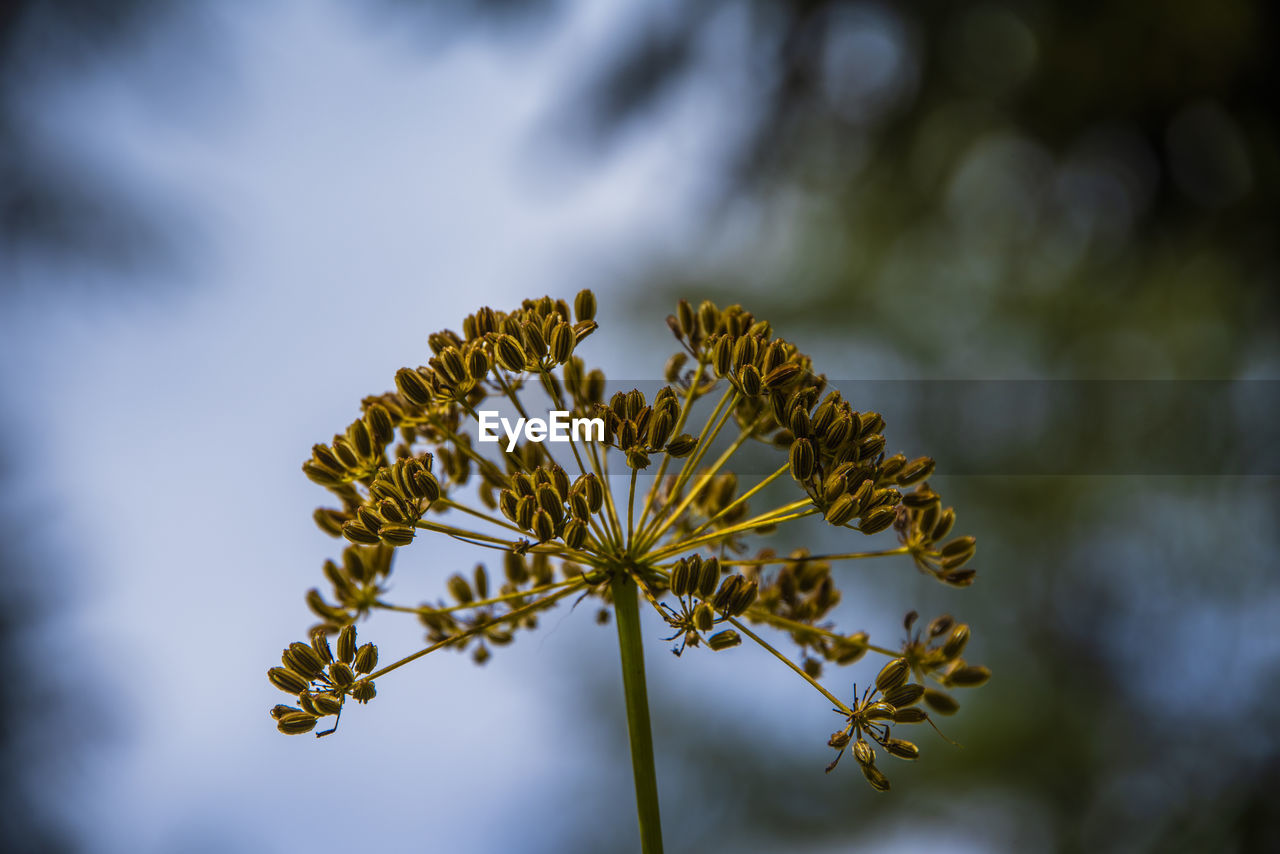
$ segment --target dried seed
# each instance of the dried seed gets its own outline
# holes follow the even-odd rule
[[[877,690],[883,692],[891,690],[905,683],[910,673],[910,666],[906,658],[900,657],[892,660],[885,665],[876,677],[875,684]]]

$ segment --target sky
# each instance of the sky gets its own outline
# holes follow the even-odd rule
[[[301,841],[337,850],[533,851],[636,832],[613,628],[595,626],[593,607],[561,608],[481,669],[459,654],[438,654],[379,681],[377,700],[347,713],[333,738],[282,737],[266,713],[282,697],[264,678],[283,647],[313,622],[302,597],[341,546],[315,529],[310,511],[327,496],[299,471],[310,447],[351,422],[362,396],[391,388],[395,369],[425,361],[427,333],[454,326],[483,303],[502,308],[545,293],[567,298],[588,285],[600,295],[602,327],[583,354],[618,379],[655,378],[664,356],[646,366],[629,353],[671,350],[662,317],[634,317],[626,289],[653,258],[706,258],[700,237],[726,132],[745,110],[693,82],[643,127],[591,157],[559,139],[564,93],[573,91],[584,60],[631,25],[621,5],[580,2],[535,38],[434,37],[412,16],[359,14],[332,0],[265,2],[210,5],[171,19],[121,60],[55,81],[32,99],[47,138],[166,217],[177,246],[171,262],[133,271],[28,264],[0,311],[0,380],[12,405],[7,428],[23,450],[14,493],[30,504],[53,560],[54,603],[39,640],[92,707],[90,748],[65,760],[64,818],[86,851],[296,851]],[[674,698],[703,698],[701,726],[731,723],[825,766],[830,710],[800,680],[747,647],[720,658],[668,655],[655,619],[645,617],[650,680]],[[393,595],[406,603],[441,596],[446,575],[469,570],[477,555],[457,543],[430,541],[402,557]],[[413,621],[381,616],[360,628],[387,662],[420,648],[423,635]],[[673,766],[658,767],[665,799],[698,798],[709,826],[732,791],[690,792]],[[946,819],[876,836],[883,849],[919,850],[943,834]],[[994,813],[972,850],[1011,847],[1008,827]],[[870,594],[857,626],[894,632]],[[655,732],[689,723],[655,707]],[[674,825],[670,850],[706,837]],[[860,777],[830,780],[863,795]]]
[[[280,697],[264,678],[282,646],[301,637],[312,620],[301,598],[337,545],[314,529],[309,512],[325,497],[298,469],[310,447],[351,421],[361,396],[391,388],[394,369],[426,360],[426,333],[452,325],[483,303],[502,308],[545,293],[571,298],[579,287],[595,286],[610,320],[609,289],[648,248],[678,245],[696,204],[699,151],[711,151],[704,123],[682,122],[677,104],[667,132],[634,139],[582,167],[544,155],[557,96],[581,51],[626,22],[594,3],[575,6],[562,26],[529,44],[478,38],[421,42],[408,20],[364,18],[328,1],[226,5],[171,24],[124,61],[66,81],[46,94],[38,120],[75,157],[172,213],[181,259],[150,272],[28,267],[0,322],[6,352],[0,379],[14,402],[13,427],[40,471],[27,470],[52,548],[67,566],[44,642],[80,657],[87,695],[101,691],[105,737],[74,761],[67,819],[89,851],[295,851],[302,832],[333,850],[356,846],[482,850],[531,850],[521,839],[571,833],[576,813],[555,804],[591,786],[604,758],[582,747],[592,737],[563,726],[581,700],[564,666],[614,668],[612,631],[595,628],[589,610],[551,615],[545,628],[480,670],[458,655],[438,655],[380,686],[380,696],[329,739],[283,738],[265,713]],[[434,543],[398,574],[397,594],[407,601],[440,595],[445,574],[471,566],[467,550]],[[416,649],[422,636],[410,619],[367,628],[387,661]],[[600,335],[592,354],[605,367],[623,364],[615,341]],[[621,753],[606,763],[624,793],[629,782]]]

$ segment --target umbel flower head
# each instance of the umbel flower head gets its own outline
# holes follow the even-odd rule
[[[882,416],[855,408],[814,371],[810,359],[741,307],[681,302],[667,322],[680,347],[665,364],[665,385],[648,398],[638,389],[605,398],[606,377],[585,364],[578,351],[597,328],[595,297],[583,290],[573,304],[543,296],[506,312],[483,307],[453,330],[431,334],[428,364],[395,373],[395,390],[363,399],[360,417],[327,444],[316,444],[302,471],[335,499],[314,513],[319,528],[348,545],[323,568],[329,590],[311,589],[305,599],[320,620],[305,640],[291,643],[268,675],[271,683],[297,701],[271,709],[280,732],[309,733],[328,715],[337,720],[349,698],[364,704],[375,696],[375,681],[438,649],[468,650],[478,664],[537,624],[540,614],[565,599],[597,598],[601,623],[616,609],[620,622],[641,598],[669,625],[676,655],[695,649],[719,655],[751,641],[821,693],[844,723],[827,741],[838,759],[849,749],[874,789],[889,789],[876,752],[906,761],[918,757],[918,746],[895,733],[959,709],[954,690],[983,684],[990,673],[962,659],[971,629],[944,615],[918,630],[914,611],[905,619],[906,641],[896,648],[873,644],[866,633],[839,631],[827,618],[841,598],[835,566],[867,557],[902,555],[943,584],[959,588],[973,584],[974,538],[950,536],[955,514],[928,484],[934,460],[887,453]],[[416,605],[390,603],[387,584],[397,551],[439,536],[467,542],[490,560],[466,572],[440,573],[447,599]],[[526,416],[532,393],[576,418],[596,420],[599,430],[551,444],[530,433],[491,445],[477,442],[481,406],[490,398]],[[896,533],[897,546],[817,555],[803,548],[781,555],[755,542],[807,517],[818,517],[851,538]],[[377,646],[356,643],[355,623],[376,611],[413,613],[425,628],[427,646],[379,669]],[[854,685],[844,670],[870,652],[890,658],[861,694],[830,689],[818,680],[834,666],[837,685]],[[748,485],[733,469],[740,450],[752,443],[771,449],[777,468]],[[788,484],[793,498],[764,510],[757,504]],[[760,635],[768,628],[798,652],[789,657]],[[716,401],[702,424],[692,423],[696,403]]]

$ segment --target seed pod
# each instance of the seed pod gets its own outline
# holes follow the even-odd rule
[[[395,438],[395,429],[390,414],[386,408],[380,404],[375,403],[370,405],[364,416],[370,433],[377,446],[384,447]]]
[[[571,484],[568,475],[562,467],[558,465],[553,465],[550,469],[550,481],[556,492],[561,502],[567,501],[571,492]]]
[[[353,625],[348,624],[341,629],[337,641],[336,657],[339,662],[351,663],[354,659],[356,647],[356,629]]]
[[[890,790],[890,783],[886,776],[877,768],[873,765],[862,765],[861,768],[864,775],[870,784],[875,790],[885,792]]]
[[[312,587],[305,595],[306,604],[319,618],[330,622],[337,623],[346,619],[346,612],[342,609],[328,604],[320,593],[318,589]]]
[[[686,457],[693,451],[697,444],[697,440],[691,434],[685,433],[678,436],[667,444],[665,450],[667,454],[674,458],[680,459]]]
[[[864,632],[859,632],[837,642],[834,659],[837,664],[844,665],[854,663],[864,656],[868,648],[868,634]]]
[[[313,696],[313,704],[316,711],[322,716],[338,714],[341,710],[342,706],[342,699],[329,693],[323,693]]]
[[[650,425],[648,443],[651,447],[660,448],[666,444],[674,427],[675,419],[670,410],[665,408],[654,416]]]
[[[437,359],[439,366],[439,371],[445,375],[455,386],[462,385],[468,382],[466,363],[462,353],[457,347],[451,346],[442,350]]]
[[[532,356],[535,360],[540,358],[547,353],[547,342],[543,325],[533,321],[527,321],[521,324],[520,330],[525,352]]]
[[[623,417],[632,420],[637,420],[641,412],[645,407],[645,395],[637,389],[633,389],[625,394],[625,413]]]
[[[529,530],[532,527],[533,517],[538,508],[536,499],[530,495],[526,495],[518,500],[516,508],[516,524],[523,529]]]
[[[536,495],[539,507],[551,516],[556,525],[563,519],[563,505],[560,497],[554,488],[547,483],[538,487]]]
[[[965,666],[951,673],[947,679],[948,684],[959,687],[975,687],[985,684],[991,676],[991,671],[986,666]]]
[[[314,696],[307,691],[299,696],[299,702],[302,710],[308,714],[319,717],[323,715],[315,703]]]
[[[737,632],[731,629],[719,632],[708,638],[707,643],[710,649],[714,651],[719,651],[737,646],[741,643],[741,638]]]
[[[714,611],[708,603],[703,602],[695,608],[693,615],[693,622],[696,629],[701,632],[709,631],[712,627],[714,622]]]
[[[389,523],[394,524],[404,524],[407,518],[407,514],[403,505],[393,498],[387,497],[378,502],[377,509],[379,515]]]
[[[588,473],[577,481],[582,485],[583,492],[587,499],[591,513],[598,513],[602,507],[604,495],[603,488],[598,477],[593,473]]]
[[[678,597],[683,597],[689,593],[693,583],[688,559],[680,559],[674,567],[671,574],[670,587],[672,594]]]
[[[353,520],[343,524],[342,531],[344,537],[353,543],[369,545],[375,545],[381,542],[379,535],[358,521]]]
[[[873,766],[875,758],[874,752],[866,741],[860,738],[855,742],[852,753],[855,759],[861,766]]]
[[[891,507],[878,507],[866,515],[859,526],[859,530],[866,535],[871,535],[884,530],[892,525],[897,515],[896,509]]]
[[[946,715],[951,715],[958,711],[959,705],[957,701],[948,693],[935,689],[930,688],[925,690],[924,697],[924,702],[932,709],[936,712]]]
[[[757,368],[751,364],[745,364],[738,371],[737,378],[738,384],[744,394],[749,397],[756,397],[761,393],[763,386],[763,381]]]
[[[447,580],[447,588],[450,594],[461,604],[468,604],[473,601],[474,596],[469,583],[461,574],[454,574]]]
[[[909,760],[914,760],[918,758],[919,754],[919,749],[914,743],[901,739],[893,738],[889,738],[882,744],[887,752],[899,758]]]
[[[729,337],[721,335],[717,338],[712,353],[711,364],[717,377],[723,377],[729,374],[733,368],[732,347]]]
[[[906,658],[900,657],[892,660],[885,665],[877,676],[875,682],[876,690],[883,692],[887,692],[905,683],[910,673],[910,666]]]
[[[591,511],[586,496],[579,491],[571,494],[569,498],[569,505],[571,514],[574,518],[585,522],[589,518]]]
[[[277,704],[271,709],[270,713],[273,718],[278,720],[287,714],[301,711],[297,707],[281,704]]]
[[[574,311],[577,321],[594,320],[596,314],[597,306],[596,298],[592,291],[588,289],[583,289],[576,295],[574,303]]]
[[[939,576],[941,580],[950,585],[956,587],[966,587],[971,585],[976,578],[976,570],[969,568],[963,568],[942,572]]]
[[[877,468],[879,476],[878,479],[884,481],[895,480],[898,474],[906,464],[906,460],[905,455],[899,453],[884,459],[880,462]]]
[[[551,516],[545,510],[539,509],[534,513],[530,529],[540,542],[546,542],[552,539],[555,535],[555,530],[556,526]]]
[[[374,682],[366,678],[359,681],[354,685],[351,691],[352,697],[362,704],[367,703],[376,696],[376,691]]]
[[[313,514],[313,519],[320,529],[331,536],[338,537],[342,535],[342,525],[349,519],[342,511],[326,508],[317,508]]]
[[[638,439],[638,430],[636,424],[632,421],[628,419],[622,421],[617,432],[617,443],[618,447],[625,450],[629,450],[636,446]]]
[[[729,605],[727,613],[732,616],[740,615],[746,611],[756,600],[758,593],[758,582],[752,581],[740,585]]]
[[[381,542],[389,546],[396,547],[408,545],[414,540],[416,532],[414,527],[406,525],[383,525],[379,531]]]
[[[712,603],[716,610],[725,611],[729,609],[740,589],[741,585],[745,583],[745,579],[740,574],[733,574],[724,579],[714,597]]]
[[[580,549],[585,544],[588,533],[587,527],[585,523],[577,519],[572,519],[564,525],[562,533],[562,538],[568,548],[573,549]]]
[[[318,628],[311,633],[311,644],[313,649],[317,654],[324,665],[333,661],[333,654],[327,638],[327,632],[322,628]]]
[[[285,734],[304,734],[314,729],[318,718],[314,716],[300,711],[287,714],[281,717],[277,723],[279,731]]]
[[[846,731],[841,731],[832,734],[828,741],[828,746],[837,749],[844,748],[849,742],[851,738],[850,734]]]
[[[664,367],[664,381],[671,383],[677,382],[688,359],[688,354],[683,351],[677,351],[668,360]]]
[[[718,558],[713,556],[701,562],[696,581],[698,597],[705,600],[713,595],[719,582],[721,573]]]
[[[791,362],[784,362],[767,371],[764,378],[765,385],[771,390],[784,388],[799,376],[802,370],[800,366]]]
[[[801,438],[807,438],[812,435],[810,418],[806,406],[798,402],[789,408],[786,425],[795,436]]]
[[[376,668],[378,659],[378,653],[376,645],[370,643],[366,643],[359,647],[354,658],[354,668],[355,672],[362,675],[370,673]]]
[[[840,496],[848,492],[847,474],[841,466],[828,474],[823,481],[822,487],[823,497],[828,504],[835,502]]]
[[[929,535],[932,541],[937,541],[947,536],[954,524],[955,518],[955,514],[953,508],[947,508],[942,510],[937,521]]]
[[[924,710],[917,707],[912,707],[908,708],[900,708],[896,710],[893,719],[895,723],[906,724],[911,724],[920,723],[926,720],[928,716]]]
[[[563,364],[571,357],[576,341],[573,329],[568,323],[560,323],[553,328],[549,340],[551,357],[556,364]]]
[[[329,665],[329,674],[330,678],[337,687],[345,689],[354,684],[355,678],[351,668],[348,664],[341,662],[335,662]]]
[[[907,683],[884,692],[883,700],[899,710],[915,705],[919,702],[925,690],[923,686],[917,683]]]
[[[897,473],[897,483],[901,486],[907,486],[915,484],[927,478],[933,473],[935,466],[935,461],[928,457],[920,457],[905,464]]]
[[[877,702],[868,706],[864,712],[864,717],[868,720],[891,719],[897,710],[891,705],[885,702]]]
[[[872,459],[879,455],[884,449],[886,443],[883,435],[873,434],[861,439],[858,444],[859,459]]]
[[[967,624],[960,624],[953,629],[942,649],[944,658],[949,661],[957,658],[962,654],[970,636],[970,630]]]
[[[371,531],[378,531],[386,522],[376,510],[367,505],[362,505],[356,508],[356,520],[365,528]]]
[[[292,642],[282,656],[284,666],[310,679],[318,675],[323,670],[325,663],[320,656],[310,645],[299,642]]]
[[[826,510],[825,518],[831,525],[842,526],[853,519],[857,511],[856,503],[850,494],[846,493],[836,498]]]
[[[935,638],[951,630],[954,624],[953,618],[949,615],[941,615],[930,622],[928,629],[928,634],[930,638]]]
[[[441,491],[439,484],[435,476],[430,471],[422,470],[413,472],[412,479],[415,497],[425,498],[429,502],[433,502],[439,498]]]
[[[721,313],[713,302],[706,300],[701,303],[698,310],[698,318],[701,329],[705,335],[710,335],[718,331],[720,324]]]
[[[677,305],[677,320],[679,333],[685,337],[691,339],[698,335],[699,331],[697,315],[687,300],[681,299]]]
[[[504,571],[508,580],[514,584],[522,584],[528,580],[529,574],[523,556],[514,552],[509,551],[504,554]]]
[[[918,488],[903,495],[901,500],[904,505],[912,509],[924,509],[934,504],[940,503],[940,496],[936,493],[926,488]]]
[[[354,469],[360,467],[360,458],[357,454],[355,448],[345,436],[339,436],[335,435],[332,446],[334,454],[344,469]]]
[[[268,670],[269,681],[276,687],[289,694],[299,694],[307,689],[309,681],[306,677],[290,669],[282,667],[274,667]]]
[[[945,558],[950,558],[965,555],[972,555],[976,550],[976,539],[971,536],[962,536],[953,539],[942,546],[939,550],[940,555]]]
[[[851,417],[847,414],[841,414],[833,420],[826,429],[823,435],[823,444],[830,448],[840,448],[853,436],[854,429]]]
[[[758,354],[758,343],[752,335],[744,335],[737,338],[733,347],[733,363],[736,368],[740,369],[748,364],[753,366]]]
[[[874,493],[874,482],[870,479],[864,479],[858,487],[852,494],[856,502],[860,512],[864,512],[868,509]]]
[[[512,334],[502,334],[498,338],[494,346],[496,360],[500,366],[512,373],[522,372],[525,368],[527,358],[521,344]]]
[[[420,371],[408,368],[402,368],[395,374],[395,383],[400,395],[414,405],[423,406],[430,404],[433,398],[432,388]]]
[[[467,373],[470,378],[477,381],[483,379],[488,373],[492,365],[491,360],[486,350],[481,346],[472,346],[465,354]]]
[[[534,495],[535,489],[534,480],[522,472],[517,472],[511,476],[511,487],[515,494],[520,497],[530,496]]]
[[[796,480],[802,482],[806,481],[812,476],[816,463],[816,456],[812,445],[808,439],[801,438],[792,443],[789,453],[789,462],[791,475]]]

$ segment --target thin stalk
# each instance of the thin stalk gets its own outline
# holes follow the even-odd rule
[[[851,709],[801,668],[753,632],[737,619],[727,618],[729,622],[776,658],[785,664],[829,700],[840,711],[847,714],[851,713]]]
[[[701,382],[707,363],[700,359],[697,370],[687,391],[676,422],[671,435],[676,436],[680,435],[691,411],[697,390]],[[664,453],[651,487],[647,492],[646,497],[638,525],[639,529],[643,530],[671,458],[668,454]]]
[[[619,570],[612,580],[612,591],[614,599],[635,787],[642,854],[663,854],[655,765],[642,648],[636,584],[629,572]]]
[[[806,555],[798,558],[784,555],[757,559],[732,559],[719,561],[722,566],[759,566],[789,563],[804,563],[820,561],[853,560],[908,554],[910,549],[904,546],[899,548],[877,551],[831,554]]]

